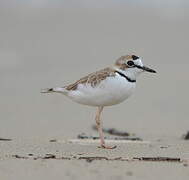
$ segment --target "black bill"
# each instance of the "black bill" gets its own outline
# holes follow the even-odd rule
[[[148,67],[144,66],[135,65],[135,67],[136,67],[145,71],[153,73],[156,73],[156,71]]]

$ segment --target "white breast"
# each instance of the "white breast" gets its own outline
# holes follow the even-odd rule
[[[106,79],[102,81],[95,87],[93,87],[89,84],[84,85],[82,84],[78,85],[78,86],[77,90],[71,91],[66,95],[72,99],[72,100],[77,102],[81,104],[92,106],[109,106],[121,103],[131,95],[135,89],[136,83],[130,82],[129,82],[123,77],[119,75],[114,76],[116,77],[109,77]]]

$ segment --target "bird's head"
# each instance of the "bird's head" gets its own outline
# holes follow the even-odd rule
[[[116,70],[120,71],[132,79],[136,79],[136,78],[141,72],[145,72],[156,73],[156,71],[148,67],[143,65],[141,58],[135,55],[125,55],[127,56],[122,56],[118,59],[116,60],[115,65],[116,66],[114,66]]]

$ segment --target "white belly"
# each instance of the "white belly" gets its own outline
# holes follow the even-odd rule
[[[75,101],[81,104],[92,106],[109,106],[121,103],[131,95],[135,89],[136,83],[130,82],[128,82],[125,78],[118,75],[114,76],[116,77],[109,77],[106,79],[102,81],[95,87],[91,87],[90,83],[85,85],[81,84],[76,88],[78,89],[74,91],[70,91],[67,95],[69,97],[74,101]]]

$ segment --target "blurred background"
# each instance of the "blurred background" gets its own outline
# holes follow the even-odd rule
[[[188,58],[189,46],[189,2],[185,0],[69,0],[0,0],[0,126],[0,137],[12,138],[27,137],[48,138],[52,137],[67,138],[76,137],[80,132],[93,133],[91,127],[94,122],[95,108],[79,105],[59,94],[40,94],[40,88],[61,86],[69,84],[91,72],[95,71],[113,64],[116,59],[122,55],[135,54],[142,57],[144,64],[157,70],[157,74],[143,74],[139,77],[135,94],[127,101],[119,105],[105,108],[103,115],[104,127],[113,127],[135,133],[147,139],[164,137],[173,138],[178,138],[189,129],[188,112],[189,72],[188,68],[189,62]]]

